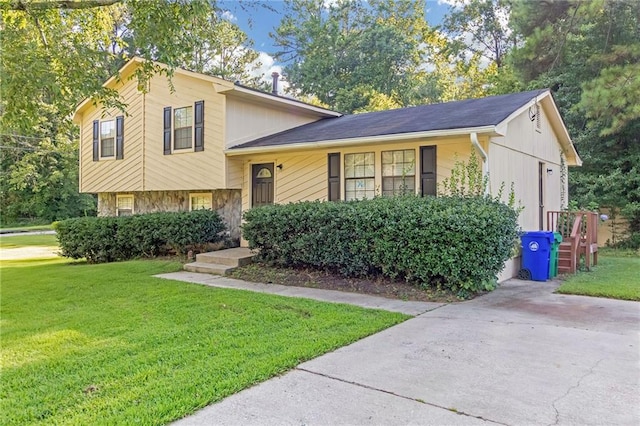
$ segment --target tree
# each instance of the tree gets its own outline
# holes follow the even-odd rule
[[[102,82],[112,75],[134,54],[148,59],[136,75],[141,84],[157,71],[170,75],[176,66],[230,78],[245,78],[256,57],[246,36],[233,24],[219,18],[220,10],[215,3],[207,0],[109,1],[92,0],[72,1],[23,1],[2,2],[1,38],[2,58],[0,65],[0,139],[0,204],[3,222],[21,216],[57,219],[91,212],[92,197],[77,194],[77,130],[69,119],[80,100],[90,97],[109,106],[124,107],[116,92],[102,87]],[[157,67],[153,61],[160,61],[170,66],[167,70]]]
[[[515,46],[517,41],[513,32],[508,26],[510,15],[510,4],[504,0],[455,0],[453,7],[443,20],[442,29],[450,38],[450,49],[456,54],[466,57],[473,55],[479,55],[489,62],[494,64],[499,68],[503,66],[505,56]]]
[[[329,4],[321,0],[287,0],[287,12],[273,36],[277,45],[281,48],[276,57],[288,63],[285,70],[292,91],[303,96],[315,96],[322,102],[333,108],[346,112],[367,110],[369,104],[375,104],[381,95],[398,105],[410,105],[416,98],[419,76],[425,73],[420,68],[424,48],[424,36],[426,25],[424,18],[424,2],[407,0],[388,1],[376,0],[365,2],[357,0],[341,0]]]
[[[640,233],[640,111],[640,69],[638,63],[640,51],[640,3],[632,1],[594,0],[584,1],[571,0],[539,3],[518,2],[514,4],[514,29],[524,37],[524,44],[514,51],[513,64],[530,88],[551,87],[569,131],[583,160],[583,166],[570,173],[570,196],[580,205],[597,204],[621,210],[630,221],[632,233]]]

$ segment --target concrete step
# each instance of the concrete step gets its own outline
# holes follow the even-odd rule
[[[206,273],[220,275],[224,275],[229,272],[235,269],[235,267],[227,265],[211,263],[195,262],[184,265],[184,270],[191,272]]]
[[[239,248],[234,248],[204,253],[196,254],[196,263],[207,263],[225,265],[232,267],[244,266],[251,263],[255,254],[251,252],[248,248],[238,247]]]

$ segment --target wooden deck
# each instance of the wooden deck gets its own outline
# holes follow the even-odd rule
[[[558,273],[575,273],[579,266],[582,258],[584,258],[584,265],[588,271],[592,265],[597,265],[598,250],[597,233],[597,227],[599,218],[597,213],[585,211],[549,211],[547,214],[547,231],[559,232],[562,236],[562,242],[559,249]]]

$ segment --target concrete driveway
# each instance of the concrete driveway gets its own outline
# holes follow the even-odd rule
[[[498,290],[469,302],[442,306],[375,335],[303,364],[288,373],[241,392],[176,423],[180,425],[360,425],[399,425],[414,424],[447,425],[501,424],[514,425],[640,425],[640,303],[552,294],[558,284],[512,280],[502,285]]]

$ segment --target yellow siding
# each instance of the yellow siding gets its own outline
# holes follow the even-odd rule
[[[225,188],[226,173],[223,149],[224,133],[224,113],[225,101],[224,96],[215,92],[211,82],[176,73],[173,78],[175,92],[171,92],[164,76],[154,76],[150,83],[150,88],[145,100],[145,165],[144,190],[150,191],[216,189]],[[163,155],[163,108],[169,106],[175,108],[191,106],[198,100],[204,100],[204,136],[205,134],[204,151],[200,152],[176,153],[169,155]]]
[[[243,99],[234,98],[229,96],[226,101],[226,146],[229,147],[268,135],[276,133],[318,120],[317,115],[306,114],[291,107],[283,106],[278,108],[261,104]]]
[[[546,117],[542,113],[541,130],[537,132],[535,122],[530,121],[526,112],[511,121],[508,125],[507,136],[492,138],[489,150],[491,188],[495,194],[503,181],[506,186],[504,197],[506,202],[509,187],[513,182],[516,198],[524,208],[520,217],[520,223],[524,230],[534,230],[539,229],[539,217],[538,162],[544,162],[543,173],[545,220],[547,210],[561,210],[561,172],[560,145]],[[567,197],[566,182],[565,178],[565,205]],[[551,169],[552,173],[548,174],[546,169]]]
[[[275,167],[274,188],[274,203],[286,203],[309,200],[326,200],[328,195],[328,154],[338,152],[342,153],[341,162],[341,194],[344,199],[344,154],[367,152],[375,152],[375,185],[377,193],[381,193],[382,183],[381,151],[407,149],[415,149],[418,159],[420,146],[437,145],[437,176],[439,184],[444,178],[449,177],[456,153],[459,160],[466,161],[471,151],[470,139],[462,137],[453,139],[431,139],[409,142],[360,146],[270,154],[254,154],[241,157],[244,167],[244,173],[242,185],[242,201],[243,211],[251,208],[251,164],[267,163],[282,164],[282,171]],[[419,170],[416,168],[416,188],[420,188],[420,181]]]
[[[137,85],[135,81],[129,81],[125,79],[123,83],[119,83],[116,88],[121,93],[123,100],[127,105],[127,114],[124,119],[124,156],[122,160],[109,159],[93,162],[93,140],[92,124],[94,120],[108,120],[124,114],[113,107],[103,112],[102,106],[88,108],[83,114],[81,122],[80,157],[80,191],[89,193],[142,190],[143,186],[142,172],[143,94],[137,90]]]

